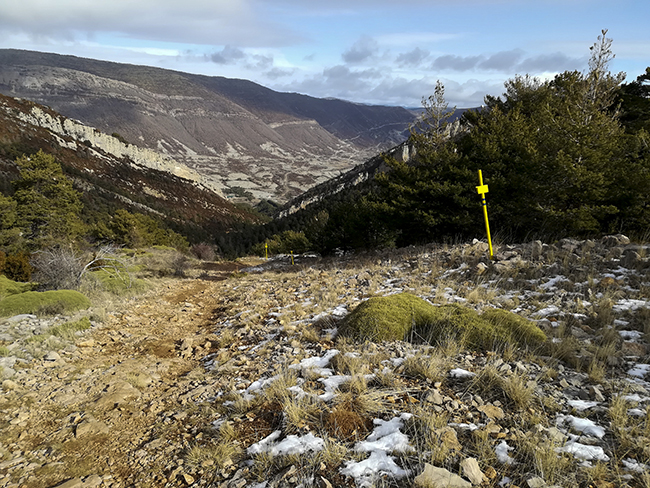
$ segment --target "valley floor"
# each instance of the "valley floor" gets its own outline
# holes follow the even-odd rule
[[[650,265],[646,246],[631,245],[623,236],[611,236],[599,241],[561,241],[552,246],[537,243],[501,248],[494,264],[485,257],[485,244],[438,246],[328,260],[299,256],[294,266],[283,256],[253,267],[214,265],[193,279],[159,279],[148,293],[130,301],[66,345],[36,360],[21,360],[17,346],[7,349],[14,357],[11,376],[3,381],[0,402],[0,487],[123,487],[202,486],[267,488],[285,486],[437,486],[436,475],[456,483],[443,486],[537,486],[650,487],[650,356]],[[481,311],[494,307],[511,310],[536,322],[550,337],[542,351],[520,351],[506,345],[498,351],[474,352],[451,342],[434,347],[403,342],[357,344],[335,337],[337,322],[366,297],[409,291],[435,304],[456,303]],[[40,319],[25,317],[0,323],[5,343],[10,335],[21,345],[20,333]]]

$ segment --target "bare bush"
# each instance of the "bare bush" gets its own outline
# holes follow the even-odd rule
[[[200,243],[198,244],[194,244],[190,249],[191,253],[198,259],[205,261],[214,261],[216,257],[214,246],[210,245],[206,243]]]
[[[111,246],[104,246],[90,256],[80,255],[70,248],[56,247],[35,253],[30,262],[35,269],[34,279],[41,284],[42,289],[78,289],[85,274],[91,271],[102,270],[124,282],[128,288],[132,282],[131,277],[125,262],[117,256],[115,248]]]

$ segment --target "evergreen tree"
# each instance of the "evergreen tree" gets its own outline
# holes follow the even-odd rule
[[[41,247],[62,241],[71,241],[77,238],[81,232],[83,227],[79,216],[82,208],[79,194],[73,187],[72,182],[63,172],[60,164],[56,162],[54,156],[40,151],[32,156],[23,156],[17,159],[16,163],[20,170],[19,179],[14,182],[16,190],[14,196],[17,206],[18,219],[17,223],[23,230],[32,247]]]

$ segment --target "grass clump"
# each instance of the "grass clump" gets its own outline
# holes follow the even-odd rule
[[[91,304],[89,299],[81,293],[73,290],[58,290],[41,292],[30,291],[15,295],[9,296],[0,301],[0,316],[8,316],[32,313],[40,314],[61,313],[67,313],[89,308]]]
[[[479,350],[491,349],[504,344],[516,344],[520,346],[538,346],[546,340],[544,333],[533,323],[513,313],[502,310],[490,310],[481,315],[471,309],[454,304],[437,307],[409,293],[402,293],[385,297],[374,297],[359,305],[344,321],[340,331],[341,335],[360,340],[385,341],[396,340],[408,340],[436,345],[444,343],[450,340],[457,341],[463,346]]]
[[[92,326],[88,317],[84,317],[76,321],[67,322],[63,324],[52,327],[48,329],[48,333],[57,337],[70,340],[74,338],[77,332],[83,331],[91,328]]]

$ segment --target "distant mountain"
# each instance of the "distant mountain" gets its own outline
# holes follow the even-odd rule
[[[197,239],[204,239],[229,230],[243,223],[256,221],[256,217],[238,208],[214,191],[202,184],[200,175],[177,161],[153,151],[126,144],[111,136],[67,118],[48,108],[33,102],[0,95],[0,191],[11,192],[11,180],[16,179],[18,170],[13,160],[23,154],[34,154],[40,149],[55,156],[93,211],[106,211],[110,216],[117,207],[152,216],[186,235],[195,235]]]
[[[333,99],[320,99],[293,93],[279,93],[249,81],[197,75],[150,67],[122,64],[54,54],[7,49],[0,51],[0,93],[30,99],[49,106],[63,114],[134,144],[167,154],[203,176],[206,184],[230,196],[237,194],[285,202],[312,186],[336,176],[383,150],[400,143],[406,138],[406,129],[414,119],[414,113],[403,108],[362,105]]]

